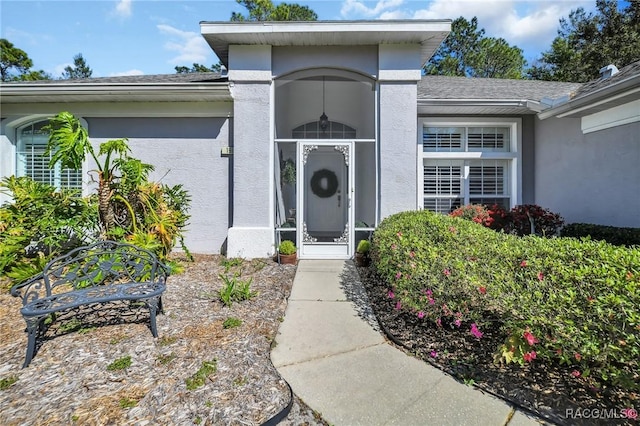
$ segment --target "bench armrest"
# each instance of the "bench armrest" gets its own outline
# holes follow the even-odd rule
[[[15,297],[21,297],[23,300],[23,305],[28,303],[43,296],[44,291],[48,296],[50,292],[48,281],[43,273],[40,273],[19,284],[14,285],[11,289],[11,295]]]

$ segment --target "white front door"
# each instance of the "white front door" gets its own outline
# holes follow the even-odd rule
[[[299,191],[298,228],[300,254],[300,258],[349,258],[352,254],[352,215],[351,202],[353,194],[352,157],[353,144],[349,142],[330,142],[325,141],[305,141],[300,144],[298,163],[302,165],[298,172]]]

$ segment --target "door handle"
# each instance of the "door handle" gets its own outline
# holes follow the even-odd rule
[[[341,197],[339,194],[337,197],[338,203],[338,207],[342,206],[341,205]]]

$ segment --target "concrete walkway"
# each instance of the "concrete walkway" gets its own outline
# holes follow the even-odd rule
[[[499,400],[458,382],[430,365],[407,355],[385,341],[366,302],[366,295],[351,261],[304,260],[299,263],[287,309],[270,357],[278,371],[290,384],[295,394],[331,424],[336,426],[349,425],[421,425],[507,425],[511,426],[534,425],[538,423]]]

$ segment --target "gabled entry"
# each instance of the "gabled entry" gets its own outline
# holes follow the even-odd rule
[[[353,142],[334,142],[323,140],[310,141],[306,140],[299,144],[298,162],[301,166],[298,171],[298,207],[298,218],[300,258],[348,258],[352,255],[353,223],[352,197],[354,193],[353,179]]]

